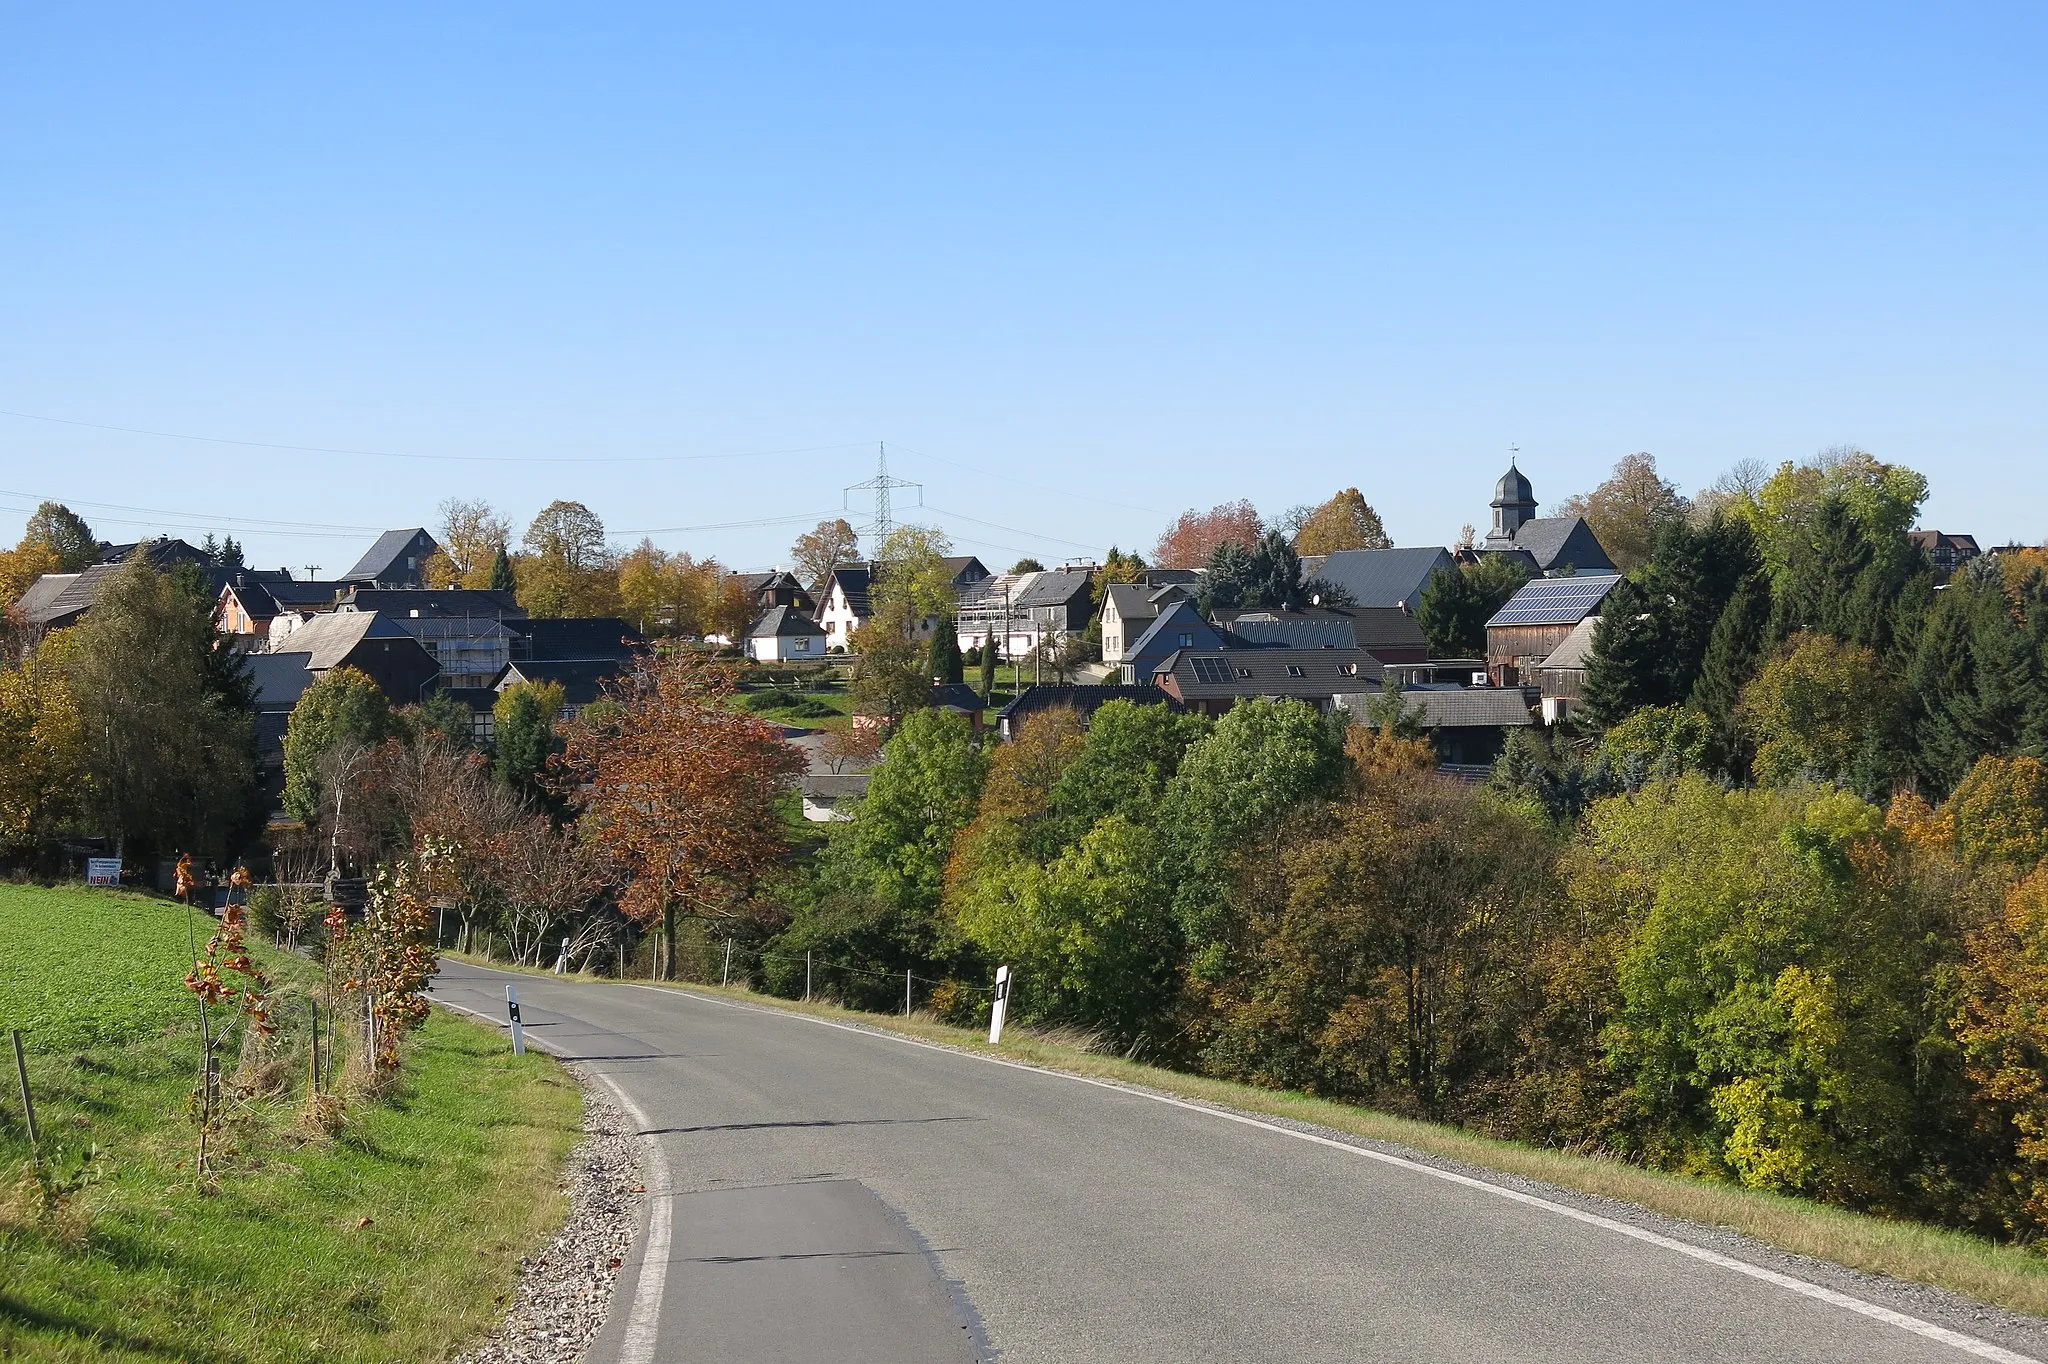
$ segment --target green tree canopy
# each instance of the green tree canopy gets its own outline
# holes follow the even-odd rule
[[[22,547],[39,546],[53,555],[57,566],[50,571],[62,573],[76,573],[98,562],[100,553],[97,537],[85,520],[58,501],[43,501],[29,517],[20,543]]]
[[[1486,657],[1486,624],[1529,578],[1527,566],[1518,556],[1502,554],[1483,554],[1475,562],[1438,571],[1426,585],[1415,614],[1433,658]]]
[[[554,682],[527,682],[505,688],[493,706],[494,773],[500,781],[534,798],[543,794],[542,778],[550,757],[562,750],[562,742],[556,731],[556,723],[562,716],[565,690]]]
[[[301,695],[289,718],[284,747],[285,778],[284,807],[288,814],[310,825],[321,818],[335,755],[373,747],[393,733],[393,713],[387,698],[371,677],[353,667],[338,667],[327,672]]]

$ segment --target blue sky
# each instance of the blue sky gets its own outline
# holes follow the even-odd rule
[[[1442,543],[1484,511],[1511,442],[1545,503],[1592,485],[1624,453],[1648,449],[1689,490],[1746,456],[1773,462],[1850,441],[1931,476],[1927,523],[1997,541],[2048,537],[2048,509],[2006,488],[2044,460],[2048,9],[2025,7],[1588,7],[1546,16],[1527,6],[960,7],[104,7],[15,5],[0,52],[0,409],[98,427],[0,415],[0,532],[10,543],[34,496],[71,499],[107,536],[231,529],[258,563],[347,567],[377,527],[431,523],[443,497],[484,496],[521,523],[555,496],[587,501],[615,534],[762,567],[872,469],[878,440],[960,546],[993,561],[1146,546],[1178,510],[1246,495],[1269,514],[1358,485],[1401,543]],[[314,453],[122,433],[101,426],[414,457]]]

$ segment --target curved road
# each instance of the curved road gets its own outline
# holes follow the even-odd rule
[[[529,1039],[605,1078],[654,1147],[640,1233],[593,1364],[681,1361],[1118,1361],[1627,1361],[2022,1361],[2044,1352],[2028,1327],[1950,1299],[1788,1263],[1661,1219],[1613,1220],[1591,1200],[1435,1171],[1340,1136],[1308,1132],[720,999],[630,985],[559,982],[447,962],[435,984],[436,999],[501,1023],[505,983],[517,983]]]

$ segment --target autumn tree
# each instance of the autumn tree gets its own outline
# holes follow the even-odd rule
[[[1759,781],[1780,786],[1808,777],[1826,781],[1849,781],[1874,795],[1887,784],[1898,717],[1897,691],[1885,678],[1872,651],[1817,633],[1796,635],[1743,690],[1736,712],[1738,725],[1756,749],[1755,768]]]
[[[1649,561],[1659,533],[1668,525],[1686,520],[1692,505],[1675,484],[1659,476],[1654,455],[1640,451],[1620,459],[1610,477],[1590,492],[1568,498],[1558,506],[1559,515],[1583,517],[1617,568],[1626,574]]]
[[[1248,550],[1258,542],[1265,530],[1259,515],[1249,500],[1240,500],[1216,506],[1206,513],[1192,509],[1185,512],[1162,533],[1151,554],[1152,562],[1159,568],[1200,569],[1209,563],[1218,545],[1230,541]]]
[[[645,539],[621,558],[618,567],[618,587],[622,609],[645,635],[665,631],[682,634],[718,633],[711,623],[714,619],[730,621],[731,614],[722,608],[727,575],[715,559],[697,560],[686,552],[669,553]]]
[[[820,521],[817,526],[797,538],[790,550],[793,571],[806,588],[815,592],[820,589],[835,566],[856,560],[858,553],[858,536],[851,524],[843,517]]]
[[[1392,543],[1377,513],[1366,501],[1359,490],[1354,487],[1343,490],[1309,513],[1294,538],[1294,549],[1303,556],[1325,555],[1342,550],[1392,548]]]
[[[525,555],[518,574],[521,604],[533,615],[544,617],[608,615],[617,607],[617,586],[614,563],[606,546],[604,522],[581,502],[557,500],[539,512],[523,536]]]
[[[65,679],[62,657],[70,642],[62,633],[46,641],[18,667],[0,670],[0,855],[34,854],[48,848],[80,811],[85,777],[85,738],[80,711]]]
[[[441,519],[437,532],[439,551],[429,559],[426,571],[429,586],[474,589],[491,588],[492,571],[499,550],[510,541],[511,524],[485,501],[451,498],[442,502],[438,508]]]
[[[806,763],[800,752],[781,741],[773,726],[729,707],[736,686],[732,670],[680,649],[644,659],[621,687],[617,706],[582,714],[564,726],[566,787],[582,807],[579,824],[593,844],[624,878],[618,894],[622,910],[640,922],[660,924],[664,974],[673,978],[678,917],[725,915],[787,849],[778,803]]]

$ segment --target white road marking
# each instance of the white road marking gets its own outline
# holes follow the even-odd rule
[[[673,1202],[667,1163],[656,1137],[648,1134],[654,1124],[632,1098],[609,1075],[590,1071],[615,1097],[640,1130],[650,1207],[648,1232],[620,1350],[619,1364],[654,1364],[668,1265],[671,1257]],[[490,1015],[437,997],[435,1002],[501,1027],[508,1025]],[[533,1039],[530,1044],[560,1056],[565,1054],[543,1039]]]

